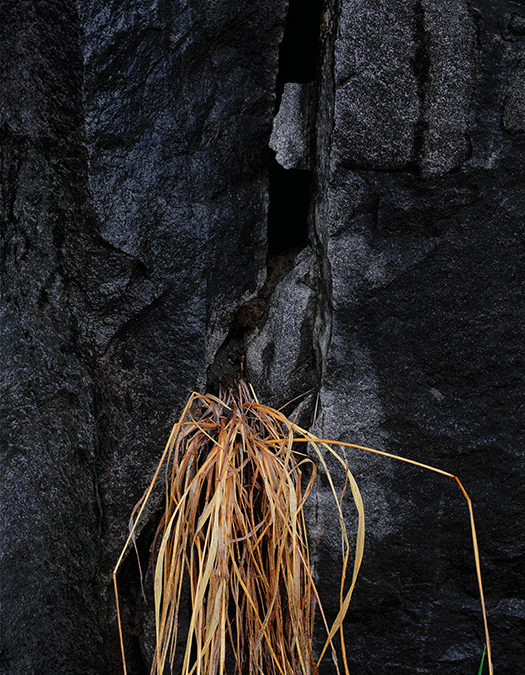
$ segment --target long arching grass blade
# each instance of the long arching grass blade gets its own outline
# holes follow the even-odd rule
[[[335,457],[340,458],[329,446],[333,445],[354,448],[377,454],[393,459],[417,466],[453,479],[457,482],[467,502],[468,507],[477,579],[480,596],[484,626],[487,658],[490,675],[493,675],[493,667],[491,653],[491,647],[482,581],[479,551],[472,502],[470,497],[458,477],[453,474],[431,466],[400,456],[363,446],[345,442],[324,439],[320,439],[313,437],[317,443],[319,443],[326,447],[333,453]],[[303,439],[296,437],[296,441],[304,441],[309,442],[307,438],[312,435],[308,432],[299,428],[297,429],[307,437]]]
[[[330,650],[336,673],[340,673],[334,639],[339,634],[344,673],[349,675],[343,625],[364,554],[365,515],[361,494],[347,461],[333,446],[357,448],[412,464],[456,479],[468,503],[478,579],[482,603],[490,674],[492,667],[475,527],[471,501],[458,478],[434,467],[366,447],[318,438],[286,418],[282,412],[260,404],[250,384],[242,383],[218,396],[193,393],[173,428],[150,485],[131,513],[129,535],[113,572],[118,625],[124,672],[126,668],[116,576],[163,465],[165,480],[165,508],[153,542],[156,643],[151,674],[161,675],[169,665],[173,671],[178,637],[178,619],[183,585],[189,590],[191,611],[182,653],[182,675],[217,675],[226,672],[228,648],[236,675],[296,675],[315,675],[326,651]],[[340,526],[343,562],[339,584],[340,605],[336,618],[329,626],[312,574],[304,507],[315,481],[318,465],[322,468],[329,485]],[[358,522],[351,576],[348,570],[352,554],[342,507],[347,487],[357,510]],[[317,608],[327,634],[326,642],[319,656],[313,654],[314,613]],[[327,465],[326,456],[333,457],[342,469],[344,487],[339,491]],[[298,451],[296,443],[308,443],[309,455]]]

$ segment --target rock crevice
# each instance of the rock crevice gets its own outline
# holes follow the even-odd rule
[[[522,429],[517,415],[524,374],[519,356],[523,341],[523,161],[523,12],[508,0],[266,0],[247,6],[230,0],[41,2],[21,0],[2,12],[0,55],[8,66],[0,78],[0,203],[1,489],[2,511],[0,671],[8,673],[118,673],[121,667],[110,579],[135,504],[150,480],[170,429],[190,391],[218,388],[244,372],[263,401],[279,406],[304,395],[300,421],[322,434],[409,456],[461,476],[475,502],[497,672],[519,672],[518,650],[525,616],[519,592],[524,551],[514,528],[521,515]],[[346,621],[351,672],[476,672],[482,649],[482,635],[464,507],[454,485],[368,454],[347,453],[362,490],[368,517],[366,566]],[[316,571],[328,619],[338,604],[336,536],[322,480],[308,513]],[[122,613],[129,646],[129,673],[146,673],[151,655],[152,614],[143,602],[133,553],[123,563]],[[154,497],[136,536],[145,569],[157,503]]]

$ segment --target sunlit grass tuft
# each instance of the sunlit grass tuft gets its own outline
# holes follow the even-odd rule
[[[360,492],[346,461],[331,446],[362,447],[319,439],[296,425],[275,409],[259,404],[251,388],[244,382],[217,397],[193,392],[178,422],[174,426],[150,486],[131,514],[131,531],[113,573],[124,674],[126,666],[118,599],[116,574],[163,465],[165,474],[165,506],[153,547],[156,644],[151,673],[162,674],[167,666],[173,667],[178,640],[178,621],[183,585],[189,586],[191,613],[183,650],[182,675],[214,675],[228,672],[273,675],[314,675],[326,652],[332,656],[335,673],[349,673],[342,627],[363,557],[365,518]],[[314,581],[310,562],[304,506],[314,484],[317,466],[322,467],[331,489],[341,531],[342,567],[339,582],[340,611],[329,626]],[[471,500],[456,476],[423,464],[367,448],[361,448],[426,468],[457,480],[468,502],[485,625],[489,669],[492,669]],[[341,504],[345,493],[351,494],[357,510],[358,524],[355,544],[350,545]],[[313,655],[314,614],[316,610],[326,631],[326,643],[320,654]],[[344,488],[337,490],[325,460],[327,452],[340,464],[344,478]],[[337,634],[342,663],[338,662],[334,643]],[[308,457],[298,444],[309,445]]]

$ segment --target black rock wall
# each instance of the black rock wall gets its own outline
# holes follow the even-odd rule
[[[496,673],[520,673],[524,624],[522,507],[523,280],[525,9],[521,3],[454,0],[266,0],[249,6],[224,0],[83,2],[22,0],[0,11],[1,263],[1,499],[2,503],[0,673],[118,673],[121,668],[110,575],[127,532],[129,512],[149,482],[170,427],[191,390],[213,389],[240,373],[240,360],[262,399],[277,406],[309,391],[299,415],[320,434],[401,454],[460,475],[475,504]],[[474,673],[482,656],[483,634],[465,503],[454,481],[358,451],[348,456],[363,493],[368,520],[365,564],[346,624],[351,673]],[[322,481],[308,510],[316,572],[328,614],[336,612],[338,555],[333,516]],[[120,571],[129,672],[146,674],[151,653],[151,610],[141,601],[136,562],[131,554]],[[153,529],[147,517],[137,541],[145,565]]]
[[[103,672],[104,664],[100,656],[102,639],[98,618],[98,601],[94,589],[98,571],[99,517],[95,469],[97,443],[93,405],[93,383],[78,342],[78,317],[85,314],[85,306],[73,287],[78,282],[69,275],[69,250],[85,247],[85,221],[83,217],[85,152],[81,108],[82,66],[76,10],[63,4],[23,2],[2,6],[1,26],[2,76],[0,85],[2,210],[1,341],[2,348],[1,391],[2,486],[1,565],[1,671],[7,673],[66,672]]]
[[[388,450],[444,469],[463,478],[476,506],[497,673],[520,670],[512,655],[523,625],[523,602],[519,580],[523,567],[523,538],[501,534],[509,522],[519,524],[523,490],[519,472],[523,455],[523,424],[519,414],[523,378],[522,343],[523,215],[525,203],[522,163],[524,135],[505,121],[510,86],[517,101],[521,94],[514,78],[522,58],[523,43],[508,33],[514,7],[499,3],[431,2],[341,2],[326,44],[326,68],[320,99],[328,102],[318,147],[326,162],[318,170],[315,227],[323,257],[323,285],[332,334],[322,350],[324,363],[318,424],[324,435]],[[352,672],[477,672],[481,635],[465,504],[457,486],[437,476],[364,453],[352,458],[369,514],[368,555],[348,620]],[[330,519],[320,513],[321,547],[330,558]]]

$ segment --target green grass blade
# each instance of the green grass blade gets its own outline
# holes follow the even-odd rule
[[[482,675],[485,659],[487,649],[485,645],[480,665],[478,672],[478,675]]]

